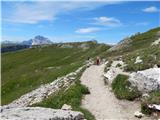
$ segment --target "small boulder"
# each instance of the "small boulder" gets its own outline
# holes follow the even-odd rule
[[[143,100],[144,99],[146,99],[150,97],[149,94],[145,93],[142,95]]]
[[[135,64],[142,63],[143,62],[141,58],[140,57],[139,55],[136,59]]]
[[[70,105],[64,104],[61,109],[64,110],[72,110],[72,107]]]
[[[144,114],[138,111],[137,110],[134,114],[134,116],[138,118],[142,118],[144,115]]]
[[[152,105],[148,105],[149,108],[155,110],[160,111],[160,105],[154,104],[150,104]]]

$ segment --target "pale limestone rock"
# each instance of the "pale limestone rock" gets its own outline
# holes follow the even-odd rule
[[[151,46],[156,45],[160,44],[160,38],[159,38],[153,42],[152,44],[153,45]]]
[[[136,59],[135,64],[140,63],[144,62],[143,61],[140,57],[139,55]]]
[[[61,109],[64,110],[72,110],[72,107],[70,105],[64,104]]]
[[[144,93],[142,96],[143,99],[146,99],[150,97],[148,93]]]
[[[104,75],[106,82],[110,85],[114,79],[115,79],[118,74],[123,74],[128,75],[129,73],[123,71],[123,67],[125,66],[124,62],[120,60],[121,61],[113,61],[110,68],[109,69],[105,74],[104,72]],[[118,64],[122,65],[120,66],[122,67],[117,67]]]
[[[1,119],[6,120],[83,120],[84,118],[84,117],[83,113],[75,111],[70,111],[69,109],[69,111],[57,109],[46,108],[38,107],[20,107],[22,108],[17,108],[3,109],[1,113]]]
[[[61,48],[73,48],[73,45],[69,44],[63,44],[62,43]]]
[[[138,111],[137,110],[134,114],[135,117],[141,118],[145,115],[144,114]]]
[[[148,107],[155,110],[159,110],[160,112],[160,105],[154,104],[150,104],[152,105],[148,105]]]
[[[160,89],[160,68],[151,68],[149,69],[148,69],[141,71],[136,72],[131,74],[129,78],[129,82],[130,81],[132,85],[137,87],[139,91],[143,92],[141,93],[149,92],[151,91]]]
[[[114,51],[124,48],[128,48],[130,44],[132,41],[132,39],[131,39],[128,37],[122,40],[116,45],[112,47],[109,49],[107,50],[110,51]]]
[[[80,45],[77,47],[82,49],[85,50],[89,49],[89,45],[86,43],[84,43]]]

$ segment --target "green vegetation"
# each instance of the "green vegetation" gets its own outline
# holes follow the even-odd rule
[[[152,112],[152,110],[148,108],[148,106],[146,105],[151,104],[160,104],[160,90],[156,90],[158,91],[154,91],[149,94],[149,98],[148,98],[141,103],[141,109],[142,113],[147,114],[151,114]]]
[[[133,52],[139,50],[143,49],[147,48],[146,49],[150,48],[152,43],[160,37],[157,33],[160,31],[160,27],[156,27],[158,28],[155,28],[143,33],[139,33],[134,35],[130,37],[131,41],[128,45],[127,43],[127,47],[123,47],[120,49],[113,51],[109,51],[102,53],[102,56],[104,56],[108,58],[116,57],[121,56],[125,56],[125,55]],[[124,46],[126,45],[121,45]]]
[[[2,98],[1,103],[2,101],[2,105],[7,104],[18,98],[22,95],[34,89],[38,88],[41,84],[45,84],[51,82],[57,78],[58,77],[63,76],[75,70],[83,64],[85,60],[89,57],[94,57],[101,53],[101,52],[105,51],[110,47],[102,44],[98,44],[94,42],[90,41],[90,42],[75,43],[71,43],[69,44],[73,46],[70,48],[64,48],[60,46],[64,44],[56,44],[48,46],[29,49],[13,52],[3,53],[2,56],[2,90]],[[77,47],[82,45],[83,44],[87,44],[89,47],[89,49],[84,49],[79,47]]]
[[[117,98],[122,99],[133,100],[139,96],[140,94],[136,88],[131,87],[131,85],[129,81],[128,80],[128,76],[120,74],[113,80],[112,85],[112,89]]]
[[[80,77],[82,73],[77,77],[77,78],[75,82],[75,84],[73,84],[70,88],[66,90],[62,90],[56,94],[52,95],[48,98],[41,102],[34,105],[32,106],[37,106],[46,107],[50,108],[59,109],[65,104],[71,105],[73,109],[73,110],[78,111],[82,111],[80,112],[84,113],[84,117],[88,120],[93,120],[95,119],[93,115],[87,110],[79,106],[81,106],[81,100],[83,96],[83,95],[88,94],[90,93],[87,87],[81,84],[79,78],[80,80]]]
[[[152,67],[156,64],[160,66],[160,45],[151,46],[152,42],[158,39],[157,31],[160,31],[160,27],[153,29],[146,32],[137,34],[130,37],[131,41],[128,46],[117,50],[118,51],[107,51],[110,47],[103,44],[98,44],[92,41],[88,42],[66,43],[55,44],[50,46],[40,47],[18,51],[5,53],[2,53],[2,66],[1,99],[1,105],[7,104],[18,98],[22,95],[31,91],[37,88],[42,84],[50,83],[57,78],[65,75],[75,70],[83,64],[88,57],[93,58],[98,56],[106,58],[110,61],[106,66],[105,73],[111,65],[113,60],[121,57],[126,64],[125,69],[127,71],[134,71],[143,70]],[[85,109],[80,107],[81,103],[82,96],[89,93],[88,89],[80,83],[79,76],[73,85],[69,89],[60,91],[56,94],[52,95],[48,98],[41,102],[34,105],[35,106],[40,106],[52,108],[61,108],[63,104],[68,104],[72,106],[73,110],[79,111],[83,112],[87,120],[95,120],[94,116],[88,111]],[[113,91],[116,97],[120,99],[134,100],[136,98],[140,96],[140,94],[137,88],[132,87],[128,80],[128,76],[119,74],[113,81],[112,86]],[[142,102],[141,109],[143,113],[150,114],[151,110],[147,108],[147,104],[160,104],[160,91],[155,91],[150,93],[150,97],[146,100]],[[143,62],[135,64],[136,57],[139,55]],[[87,44],[88,49],[83,49],[83,44]],[[116,66],[120,68],[120,63]],[[65,47],[62,45],[66,45]]]
[[[150,48],[146,48],[141,50],[135,51],[131,53],[124,56],[123,57],[124,62],[128,65],[125,68],[126,71],[135,71],[147,69],[153,67],[154,67],[155,64],[160,65],[160,46],[151,46]],[[135,64],[135,62],[138,55],[143,62],[141,63]]]
[[[126,49],[126,47],[119,49],[115,51],[108,51],[102,54],[108,58],[106,59],[110,59],[114,60],[118,58],[122,57],[123,61],[125,62],[127,66],[124,67],[125,71],[137,71],[147,69],[153,67],[156,63],[159,67],[160,63],[160,45],[156,45],[152,46],[152,43],[160,37],[157,33],[160,31],[160,27],[153,29],[146,32],[137,34],[130,37],[131,41],[127,46],[128,46]],[[139,55],[140,59],[144,62],[135,64],[136,59]]]
[[[130,43],[132,47],[128,49],[132,50],[130,51],[135,50],[143,48],[146,48],[151,45],[151,43],[158,39],[159,38],[157,34],[158,31],[160,31],[160,27],[159,27],[152,29],[146,32],[131,36],[132,42]]]

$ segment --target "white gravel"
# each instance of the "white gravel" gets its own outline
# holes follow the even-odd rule
[[[83,107],[87,109],[94,115],[97,120],[122,120],[126,119],[132,120],[136,120],[139,119],[134,117],[134,112],[140,110],[140,103],[136,101],[130,102],[131,101],[122,100],[118,100],[111,91],[110,91],[108,87],[104,85],[103,76],[103,72],[105,65],[95,66],[97,65],[93,65],[87,69],[86,70],[83,74],[81,78],[81,82],[88,87],[91,93],[91,94],[85,96],[83,100],[82,101],[82,107]],[[143,117],[143,119],[150,120],[150,118]]]

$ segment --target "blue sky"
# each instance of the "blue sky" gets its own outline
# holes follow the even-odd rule
[[[76,2],[72,1],[56,2],[57,1],[51,2],[34,1],[30,2],[10,2],[4,1],[1,3],[2,11],[2,41],[6,40],[15,41],[21,41],[30,39],[37,35],[41,35],[47,37],[54,42],[84,41],[95,39],[100,42],[113,44],[128,36],[138,32],[143,32],[148,30],[152,28],[160,26],[160,3],[153,1],[147,2],[143,1],[139,2],[133,1],[128,2],[120,1],[111,2],[107,1],[95,2],[97,1],[88,2],[82,1]]]

